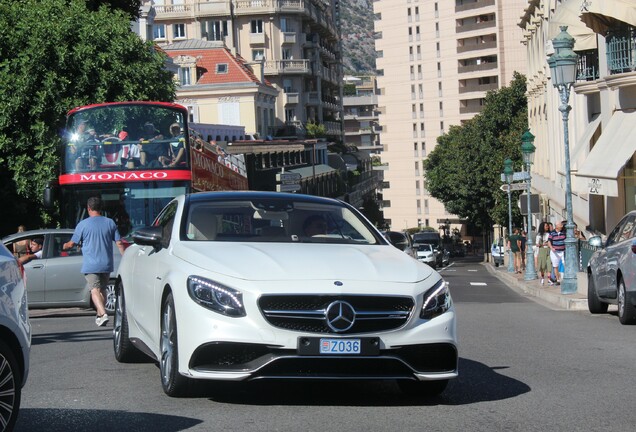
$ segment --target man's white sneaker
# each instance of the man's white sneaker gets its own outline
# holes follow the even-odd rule
[[[540,283],[542,285],[544,285],[544,280],[545,279],[541,278]]]
[[[102,326],[106,325],[109,320],[109,318],[107,314],[105,314],[100,317],[101,316],[97,316],[95,320],[96,324],[97,325],[101,327]]]

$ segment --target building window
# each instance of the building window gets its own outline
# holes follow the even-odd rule
[[[165,25],[161,24],[157,24],[153,25],[153,39],[164,39],[166,38],[165,29]]]
[[[185,29],[185,24],[181,23],[182,24],[174,24],[173,27],[173,35],[175,39],[180,38],[186,38]]]
[[[216,64],[216,73],[219,74],[227,74],[228,72],[228,64],[222,63],[218,63],[220,64]]]
[[[182,86],[189,85],[191,84],[190,79],[190,69],[187,67],[180,67],[178,71],[179,81]]]
[[[261,61],[265,59],[265,56],[264,49],[253,49],[252,52],[252,60],[255,61]]]
[[[202,38],[206,39],[210,41],[223,41],[228,34],[227,25],[227,21],[209,20],[201,22],[202,34]]]
[[[251,20],[251,33],[254,34],[262,34],[263,32],[263,20],[259,19],[253,19],[255,20]]]
[[[282,59],[287,60],[293,59],[292,49],[288,48],[283,48],[282,51]]]

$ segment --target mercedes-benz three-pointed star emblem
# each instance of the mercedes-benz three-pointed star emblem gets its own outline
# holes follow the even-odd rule
[[[349,330],[354,324],[356,316],[356,312],[352,305],[344,301],[339,300],[331,303],[326,309],[325,314],[326,321],[329,328],[335,332],[343,332]]]

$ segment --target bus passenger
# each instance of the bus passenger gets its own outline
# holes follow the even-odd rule
[[[122,166],[130,169],[134,169],[140,165],[140,144],[135,143],[122,144],[121,155],[121,162]],[[128,140],[128,132],[122,130],[118,136],[121,141],[124,142]]]
[[[167,156],[167,149],[165,143],[161,143],[153,144],[152,142],[156,140],[163,140],[163,135],[155,128],[154,124],[148,122],[143,125],[142,135],[140,138],[141,147],[140,152],[140,162],[142,166],[161,167],[160,156]]]
[[[75,150],[70,152],[76,156],[75,163],[75,168],[77,171],[84,170],[88,167],[92,170],[96,170],[99,150],[99,140],[95,131],[95,129],[89,126],[86,121],[81,121],[78,126],[77,130],[74,135],[75,141]]]
[[[173,167],[185,162],[184,158],[185,154],[185,141],[181,133],[181,129],[179,123],[173,123],[170,127],[171,138],[170,145],[168,149],[168,156],[160,156],[160,161],[164,167]]]

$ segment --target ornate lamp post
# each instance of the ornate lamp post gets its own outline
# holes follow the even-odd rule
[[[512,167],[513,163],[511,159],[507,158],[504,162],[504,175],[505,181],[508,186],[507,192],[508,198],[508,204],[509,228],[508,226],[509,231],[508,236],[512,236],[512,217],[511,194],[511,184],[513,180],[514,171]],[[507,269],[509,273],[515,273],[514,264],[514,258],[512,250],[509,247],[509,260]]]
[[[577,292],[577,267],[576,240],[574,236],[574,225],[573,220],[569,141],[568,118],[571,107],[568,103],[572,85],[576,82],[577,64],[577,55],[572,49],[575,42],[574,38],[567,33],[567,26],[560,26],[561,33],[554,38],[552,42],[555,52],[548,60],[551,72],[552,82],[555,88],[559,91],[561,103],[558,110],[562,113],[564,132],[565,170],[566,190],[566,208],[567,216],[565,250],[565,273],[561,283],[561,294],[571,294]]]
[[[531,200],[531,175],[530,170],[533,163],[535,150],[536,148],[533,143],[535,137],[527,130],[522,136],[522,143],[521,148],[523,160],[527,170],[528,179],[527,182],[527,225],[528,228],[526,242],[527,247],[526,252],[526,271],[524,276],[524,280],[532,280],[537,279],[537,275],[534,264],[533,240],[532,235],[532,223]]]

